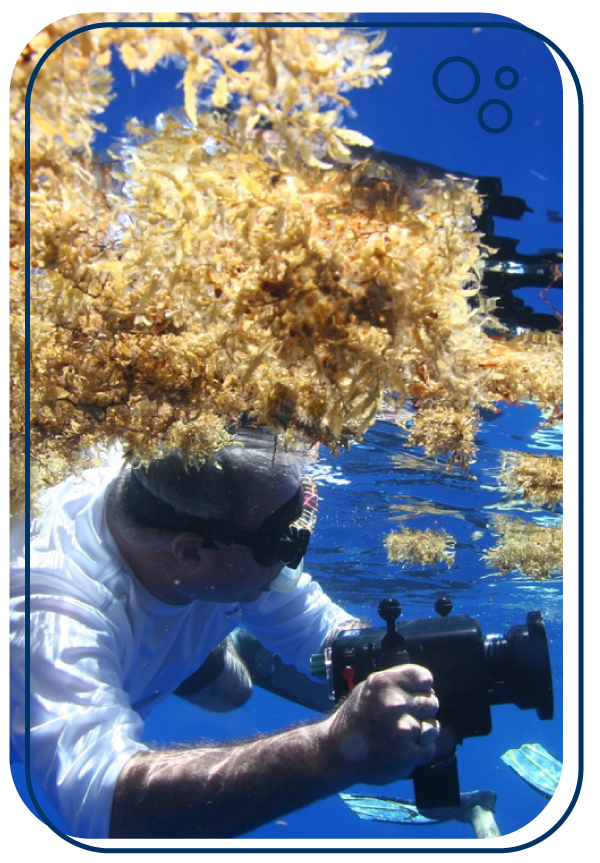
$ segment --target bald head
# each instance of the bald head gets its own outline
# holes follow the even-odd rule
[[[275,435],[266,429],[242,428],[235,435],[235,442],[211,456],[197,466],[187,466],[177,453],[152,461],[148,467],[135,469],[135,477],[151,494],[177,511],[205,519],[225,521],[243,525],[262,521],[276,508],[270,503],[292,495],[299,486],[302,473],[303,458],[299,452],[288,452],[277,448]]]

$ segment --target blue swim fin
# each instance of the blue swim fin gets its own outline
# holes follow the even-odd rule
[[[561,775],[562,763],[552,756],[539,744],[525,744],[519,749],[513,749],[509,750],[501,756],[502,761],[510,767],[533,788],[547,798],[551,798],[555,791]]]

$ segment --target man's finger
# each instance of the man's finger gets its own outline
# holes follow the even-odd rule
[[[418,740],[418,743],[423,746],[427,746],[435,742],[438,738],[440,726],[437,720],[430,721],[426,720],[421,722],[421,728]]]
[[[394,675],[398,684],[406,691],[410,693],[421,693],[428,694],[433,686],[433,677],[430,671],[424,667],[412,664],[406,664],[389,669]]]

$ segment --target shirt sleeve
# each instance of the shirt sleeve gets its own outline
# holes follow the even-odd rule
[[[120,771],[132,756],[147,748],[140,742],[143,726],[142,719],[131,707],[128,695],[123,688],[123,673],[120,660],[119,635],[115,623],[102,607],[93,607],[83,594],[63,582],[61,592],[57,590],[55,573],[37,572],[30,600],[30,675],[25,664],[25,636],[27,621],[23,578],[13,572],[11,606],[11,743],[24,761],[27,732],[25,721],[25,699],[30,698],[30,772],[68,824],[70,834],[82,838],[104,838],[108,836],[114,788]]]
[[[330,599],[308,573],[303,573],[297,587],[288,594],[269,592],[255,602],[242,606],[242,621],[254,634],[265,647],[277,655],[285,662],[295,666],[304,673],[310,674],[310,655],[320,652],[328,636],[335,630],[356,625],[357,620]]]

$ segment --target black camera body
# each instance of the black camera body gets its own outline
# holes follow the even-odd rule
[[[453,605],[446,599],[440,599],[434,604],[439,617],[395,623],[401,611],[398,601],[382,600],[378,610],[387,628],[348,629],[339,633],[320,662],[315,663],[315,673],[326,671],[331,694],[336,701],[348,695],[354,686],[374,672],[410,662],[428,668],[433,675],[435,691],[440,704],[437,718],[454,743],[461,743],[465,738],[488,735],[492,728],[491,705],[512,703],[523,709],[535,708],[540,719],[551,719],[553,715],[553,696],[547,640],[541,612],[528,612],[525,625],[511,627],[505,635],[483,635],[478,621],[467,615],[449,615]],[[442,808],[461,804],[455,751],[451,754],[413,772],[416,803],[419,809]]]

